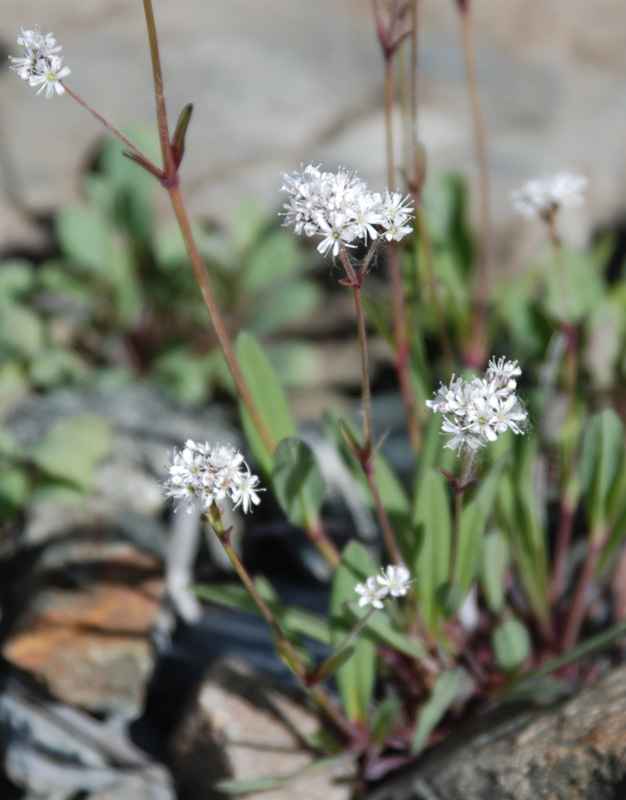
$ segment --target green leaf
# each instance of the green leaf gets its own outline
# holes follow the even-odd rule
[[[546,290],[541,295],[547,313],[551,316],[570,323],[587,317],[602,300],[605,290],[600,270],[589,253],[573,249],[563,245],[563,261],[568,291],[568,306],[564,304],[563,281],[561,273],[550,254],[550,262],[545,270]]]
[[[392,523],[395,532],[398,537],[401,551],[411,542],[410,519],[411,514],[409,501],[405,489],[385,458],[382,454],[377,453],[374,464],[376,481],[383,505]],[[346,442],[345,435],[357,442],[361,438],[353,424],[345,420],[340,420],[337,415],[327,414],[325,418],[325,428],[330,439],[335,442],[345,462],[362,492],[362,496],[371,509],[375,511],[375,505],[366,479],[361,468]]]
[[[32,450],[30,455],[35,465],[48,476],[74,485],[83,491],[90,490],[96,466],[109,451],[112,443],[112,428],[107,421],[96,415],[84,414],[63,419],[51,428],[42,440]]]
[[[497,626],[494,630],[492,636],[492,643],[497,662],[506,673],[514,672],[521,668],[529,654],[531,649],[531,643],[529,634],[525,626],[518,619],[509,619]]]
[[[78,267],[86,271],[101,273],[105,278],[112,262],[113,252],[112,242],[114,233],[111,224],[105,217],[99,209],[86,206],[79,206],[59,209],[56,219],[56,232],[62,250],[74,263]]]
[[[210,380],[210,363],[206,357],[194,355],[187,347],[182,346],[169,349],[161,353],[154,361],[151,366],[151,377],[161,388],[164,393],[182,403],[192,406],[197,406],[204,402],[210,397],[212,388]]]
[[[28,261],[15,259],[5,261],[0,264],[0,297],[15,299],[19,299],[30,293],[34,287],[35,283],[35,276],[33,266]]]
[[[254,309],[247,323],[252,330],[266,335],[295,322],[299,322],[311,316],[319,305],[323,297],[321,289],[311,281],[301,281],[301,282],[278,287],[268,296],[255,297]]]
[[[457,613],[462,604],[466,594],[458,584],[447,581],[438,586],[435,595],[437,604],[442,616],[447,620],[451,620]]]
[[[248,259],[241,278],[242,282],[242,290],[253,295],[257,294],[273,285],[282,286],[285,278],[289,277],[301,267],[302,261],[302,253],[295,237],[282,230],[269,235],[255,246]]]
[[[232,253],[239,256],[249,250],[256,245],[267,225],[267,215],[258,198],[253,195],[246,195],[239,200],[230,218],[231,220],[228,236]]]
[[[547,624],[549,603],[549,578],[547,561],[546,538],[539,516],[543,513],[535,484],[537,442],[530,440],[518,445],[515,462],[510,470],[502,475],[498,500],[502,516],[503,529],[508,533],[514,555],[514,560],[529,601],[542,624]]]
[[[0,302],[0,354],[5,353],[11,356],[30,358],[35,357],[42,347],[44,340],[44,326],[42,320],[33,310],[19,303]]]
[[[475,578],[479,559],[481,543],[485,526],[485,513],[478,501],[474,500],[465,506],[462,510],[456,573],[456,579],[465,596]]]
[[[451,521],[446,478],[437,471],[429,470],[424,475],[420,483],[415,505],[413,526],[417,533],[417,550],[413,558],[412,574],[416,577],[415,588],[422,614],[431,629],[435,628],[438,612],[436,593],[439,586],[447,580],[449,566],[451,534]]]
[[[0,521],[4,520],[24,506],[30,494],[30,482],[28,474],[26,470],[18,467],[0,469]]]
[[[35,387],[49,389],[78,378],[86,373],[86,367],[76,352],[68,349],[48,347],[28,366],[28,374],[30,379]]]
[[[220,780],[214,785],[217,790],[228,794],[243,794],[258,793],[283,786],[293,780],[320,772],[345,763],[349,763],[353,760],[353,756],[341,755],[316,760],[309,766],[304,768],[300,771],[281,776],[265,777],[247,780],[233,779],[228,778]]]
[[[180,164],[184,155],[186,134],[194,106],[190,103],[184,107],[179,116],[172,140],[172,143],[177,169]]]
[[[330,599],[330,617],[331,645],[334,649],[340,646],[353,627],[345,605],[355,598],[355,584],[366,581],[367,577],[378,573],[378,567],[364,547],[359,542],[351,542],[345,548],[333,580]],[[336,674],[336,683],[343,702],[345,712],[349,719],[362,722],[365,720],[375,684],[375,644],[368,638],[362,635],[354,641],[355,654]],[[360,608],[358,613],[359,619],[367,613],[367,608]]]
[[[442,719],[457,696],[462,686],[464,674],[461,670],[449,670],[442,673],[437,680],[431,695],[420,711],[412,742],[411,750],[414,755],[422,751],[425,746],[430,735]]]
[[[302,635],[326,645],[330,644],[330,637],[328,625],[324,619],[306,611],[289,606],[285,606],[275,600],[271,592],[264,588],[262,583],[257,578],[255,582],[261,594],[268,604],[281,626],[288,636]],[[243,586],[231,584],[203,584],[194,587],[194,592],[201,598],[210,602],[230,608],[243,610],[259,614],[258,609],[251,596]]]
[[[313,451],[299,439],[290,437],[282,440],[276,450],[273,461],[272,474],[273,487],[278,501],[290,522],[298,526],[309,527],[317,518],[325,495],[325,483]]]
[[[386,612],[376,610],[368,621],[362,634],[376,642],[380,642],[387,645],[397,651],[416,659],[428,657],[428,652],[425,646],[419,641],[411,638],[397,626]],[[363,616],[362,608],[361,610],[355,601],[347,603],[346,608],[355,623]]]
[[[260,415],[267,427],[276,445],[284,438],[297,436],[297,432],[286,397],[269,362],[255,339],[243,331],[237,338],[235,348],[239,365]],[[267,449],[246,409],[240,401],[240,411],[246,438],[258,463],[265,474],[271,474],[273,454]]]
[[[606,409],[591,417],[585,431],[581,455],[579,473],[582,491],[585,498],[591,521],[592,536],[600,536],[605,533],[608,522],[608,502],[612,486],[617,476],[624,450],[624,428],[618,416],[612,409]]]
[[[354,655],[355,649],[353,645],[349,645],[337,652],[321,663],[314,671],[315,683],[319,683],[327,680]]]
[[[34,482],[30,498],[30,502],[34,505],[40,503],[52,503],[76,508],[81,505],[85,499],[85,491],[77,486],[43,477],[38,477]]]
[[[626,622],[622,622],[613,627],[582,642],[566,653],[547,662],[540,667],[529,672],[517,679],[503,690],[503,695],[551,673],[557,671],[570,664],[583,659],[594,656],[606,650],[621,638],[626,637]]]
[[[510,551],[506,537],[499,529],[488,534],[483,541],[481,564],[481,583],[489,609],[493,614],[498,614],[503,607],[505,590],[504,585],[506,573],[509,565]]]
[[[389,697],[382,701],[377,707],[373,715],[371,723],[372,738],[375,743],[380,744],[384,744],[393,731],[401,706],[399,699],[394,697]]]
[[[318,385],[317,377],[322,374],[323,366],[320,359],[320,355],[317,347],[306,341],[292,338],[274,343],[268,351],[268,357],[277,377],[283,386],[288,387],[292,386],[301,389],[309,385]]]

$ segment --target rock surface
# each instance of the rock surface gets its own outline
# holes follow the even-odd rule
[[[3,672],[0,690],[0,742],[5,770],[13,783],[28,793],[28,798],[42,798],[58,800],[73,800],[78,796],[95,800],[175,800],[176,795],[167,769],[152,760],[123,734],[75,709],[52,700],[34,687]]]
[[[415,768],[391,780],[369,795],[368,800],[510,800],[619,800],[626,797],[626,665],[610,672],[597,682],[558,706],[515,714],[509,713],[504,721],[469,732],[437,749]]]
[[[77,583],[73,588],[48,587],[31,597],[17,629],[4,645],[3,654],[10,662],[34,675],[56,698],[93,712],[131,718],[137,716],[143,704],[145,687],[154,665],[154,658],[150,635],[158,616],[163,588],[162,563],[125,543],[82,540],[74,545],[72,554],[67,552],[58,567],[67,580],[72,573]]]
[[[319,720],[315,715],[247,666],[233,659],[223,659],[215,664],[199,688],[193,701],[170,741],[173,767],[178,776],[184,796],[189,800],[210,800],[224,796],[215,789],[214,782],[227,777],[243,780],[292,775],[302,771],[314,763],[314,757],[303,745],[303,740],[319,731]],[[295,778],[284,785],[261,792],[246,793],[245,797],[269,800],[290,800],[295,797],[305,797],[309,800],[348,800],[352,795],[350,780],[354,774],[354,765],[347,761],[324,770]]]
[[[169,113],[172,121],[186,102],[195,102],[183,176],[192,211],[224,220],[244,193],[258,194],[269,211],[279,208],[279,172],[313,160],[356,169],[375,186],[385,183],[382,102],[382,69],[370,6],[362,0],[317,0],[313,3],[284,0],[188,0],[175,4],[155,0],[155,13],[160,32]],[[536,173],[570,167],[590,177],[589,205],[568,217],[568,235],[582,242],[593,225],[615,222],[626,210],[622,188],[626,174],[626,117],[623,112],[623,87],[626,76],[626,21],[621,0],[509,0],[505,3],[474,0],[478,66],[489,136],[491,168],[494,180],[493,209],[501,234],[500,256],[506,259],[522,233],[528,239],[528,226],[511,218],[506,199],[511,188]],[[34,226],[28,212],[42,214],[79,198],[80,173],[101,134],[96,123],[67,97],[44,101],[5,69],[0,97],[0,248],[40,244],[46,229]],[[154,115],[143,17],[138,5],[106,0],[83,0],[45,8],[39,0],[4,3],[1,45],[12,53],[20,26],[52,29],[63,46],[73,87],[118,125],[139,119],[152,122]],[[421,8],[421,134],[429,153],[430,172],[456,168],[475,178],[473,141],[454,3],[423,0]],[[44,124],[47,147],[39,147]]]

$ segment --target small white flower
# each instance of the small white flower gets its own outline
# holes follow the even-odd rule
[[[70,74],[70,68],[62,66],[62,57],[57,54],[62,49],[50,32],[44,35],[40,31],[37,25],[34,30],[22,30],[22,35],[18,37],[17,41],[22,53],[22,57],[10,57],[12,64],[10,68],[16,71],[20,78],[28,81],[31,86],[40,87],[37,93],[45,92],[46,99],[54,94],[61,95],[65,90],[61,82],[63,78]]]
[[[182,451],[174,450],[170,455],[171,464],[168,478],[162,486],[166,496],[187,504],[187,511],[191,513],[199,508],[208,509],[213,503],[229,497],[235,508],[241,507],[245,514],[252,510],[252,506],[260,503],[259,492],[264,491],[258,484],[258,477],[252,474],[241,453],[235,447],[218,445],[212,448],[207,443],[203,444],[188,439]]]
[[[496,360],[495,357],[490,360],[486,374],[487,381],[497,383],[499,389],[504,388],[513,393],[516,388],[516,382],[514,378],[520,376],[522,372],[517,361],[509,361],[502,357]]]
[[[403,565],[394,566],[390,565],[381,570],[383,576],[377,576],[378,583],[388,591],[391,596],[395,598],[405,596],[409,588],[411,581],[410,571]]]
[[[62,67],[62,58],[54,55],[38,61],[29,80],[29,84],[34,87],[39,86],[38,94],[45,90],[45,97],[48,98],[55,94],[62,95],[65,90],[61,82],[63,78],[70,74],[70,69],[67,67]]]
[[[367,242],[382,237],[388,240],[399,240],[412,231],[408,221],[413,217],[409,197],[403,198],[401,194],[386,191],[384,195],[370,192],[365,182],[354,173],[340,168],[336,173],[322,172],[318,166],[309,165],[290,175],[284,174],[281,190],[287,192],[289,199],[284,205],[285,213],[284,225],[293,225],[296,235],[324,236],[317,249],[323,255],[330,253],[336,258],[342,246],[354,247],[356,241]]]
[[[264,490],[257,486],[259,480],[257,476],[247,472],[238,478],[238,482],[231,490],[231,499],[233,500],[235,509],[241,506],[245,514],[252,510],[252,505],[258,505],[260,502],[260,498],[257,493]]]
[[[564,171],[552,175],[530,180],[511,193],[510,199],[513,210],[528,218],[548,218],[560,209],[575,207],[583,204],[584,200],[583,194],[587,186],[587,178],[570,172]]]
[[[370,604],[375,608],[380,609],[384,608],[382,600],[387,596],[389,590],[385,587],[379,586],[375,577],[368,577],[365,584],[360,583],[355,586],[355,591],[361,596],[358,602],[360,607]]]
[[[517,397],[514,394],[503,400],[497,397],[493,399],[492,404],[494,414],[493,423],[496,434],[500,435],[508,429],[517,434],[523,434],[523,431],[518,423],[526,421],[528,416],[526,411],[522,408]]]
[[[515,394],[517,384],[515,378],[522,374],[517,361],[508,361],[503,357],[498,359],[492,358],[484,377],[475,376],[469,381],[453,376],[449,386],[441,385],[433,400],[426,401],[426,405],[435,412],[441,412],[443,416],[442,431],[452,436],[443,447],[456,450],[459,455],[464,452],[475,452],[508,430],[516,434],[523,434],[522,424],[527,420],[527,414]]]

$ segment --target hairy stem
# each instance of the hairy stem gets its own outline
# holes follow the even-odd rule
[[[124,144],[154,171],[155,175],[163,171],[154,164],[142,150],[90,105],[79,95],[64,82],[60,81],[67,93],[86,110],[114,136]]]
[[[481,232],[479,248],[479,269],[474,289],[474,320],[469,347],[466,357],[469,366],[482,367],[486,358],[486,336],[487,294],[489,287],[492,235],[489,177],[485,127],[479,92],[474,43],[469,3],[459,4],[462,40],[468,89],[474,127],[475,141],[479,172],[480,212],[481,216]]]
[[[175,159],[168,129],[162,72],[159,51],[157,33],[152,4],[151,0],[143,0],[144,10],[149,41],[155,96],[158,129],[163,159],[163,166],[166,176],[172,177],[176,171]]]

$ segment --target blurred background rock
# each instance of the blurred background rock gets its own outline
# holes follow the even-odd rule
[[[172,122],[186,102],[195,104],[182,179],[193,212],[224,222],[244,193],[257,194],[269,211],[279,207],[279,173],[310,161],[355,168],[374,186],[385,185],[382,102],[382,62],[375,35],[370,3],[365,0],[184,0],[175,3],[155,2],[155,13],[160,32],[169,114]],[[507,193],[527,177],[568,167],[589,176],[589,202],[582,211],[568,215],[567,237],[582,244],[595,227],[617,225],[624,214],[623,182],[626,175],[624,84],[626,77],[626,20],[620,0],[509,0],[505,3],[473,0],[478,66],[487,124],[493,187],[493,212],[498,223],[500,268],[523,261],[534,244],[527,227],[510,218]],[[47,230],[32,219],[78,199],[81,172],[104,134],[89,116],[67,97],[45,102],[6,70],[0,77],[0,250],[30,249],[46,242]],[[140,119],[152,121],[154,113],[145,30],[140,5],[120,0],[77,0],[54,6],[35,0],[3,0],[0,42],[6,53],[15,52],[15,38],[21,26],[51,29],[62,44],[74,88],[119,126]],[[455,169],[474,180],[474,153],[455,3],[422,0],[420,127],[432,171]]]

